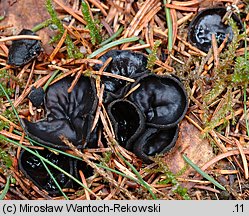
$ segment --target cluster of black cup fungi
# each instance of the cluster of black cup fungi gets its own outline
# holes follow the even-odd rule
[[[111,121],[115,133],[116,139],[120,145],[136,154],[142,160],[146,163],[150,163],[153,156],[167,152],[174,146],[178,136],[178,125],[186,113],[188,105],[187,93],[178,77],[163,75],[156,75],[146,69],[147,59],[143,54],[129,51],[111,50],[100,58],[104,64],[108,58],[112,57],[111,62],[106,66],[105,71],[118,75],[134,79],[134,84],[124,80],[106,76],[101,76],[101,82],[105,85],[103,101]],[[32,89],[29,98],[35,107],[44,104],[46,114],[45,118],[33,123],[23,118],[21,123],[26,133],[35,140],[47,146],[59,149],[69,149],[62,140],[63,136],[79,149],[90,148],[96,148],[98,137],[97,133],[101,123],[92,131],[94,117],[98,102],[94,79],[82,76],[78,81],[70,94],[68,90],[74,78],[70,77],[64,78],[50,86],[45,94],[42,89]],[[216,36],[219,45],[228,34],[228,43],[232,41],[233,35],[231,27],[222,23],[222,18],[226,12],[226,8],[212,8],[201,11],[190,24],[189,31],[189,41],[203,51],[206,52],[211,48],[212,34]],[[51,194],[59,194],[55,184],[40,160],[35,156],[26,151],[22,151],[19,160],[19,166],[23,173],[39,187],[46,190]],[[8,64],[19,67],[29,62],[38,55],[41,50],[41,43],[37,41],[24,39],[13,42],[9,50]],[[78,177],[79,166],[84,170],[88,169],[86,177],[93,171],[83,163],[62,155],[57,155],[47,150],[38,152],[44,157],[48,159],[72,175]],[[51,167],[49,167],[61,187],[74,187],[73,183],[67,176]],[[242,29],[241,21],[233,13],[232,17],[238,25]],[[31,30],[24,30],[19,34],[35,35]],[[103,65],[95,65],[93,70],[99,70]]]
[[[105,70],[111,73],[134,79],[135,83],[132,83],[119,79],[102,76],[101,80],[105,87],[103,102],[106,108],[112,123],[117,141],[121,145],[125,148],[133,152],[146,163],[152,162],[149,157],[163,153],[171,149],[174,145],[176,141],[178,133],[178,124],[182,119],[186,113],[188,101],[186,93],[182,84],[178,78],[171,76],[161,76],[153,74],[146,69],[147,61],[146,57],[142,54],[128,51],[111,50],[101,57],[103,63],[111,56],[112,60]],[[25,119],[22,120],[22,124],[27,134],[36,141],[48,146],[61,149],[68,149],[69,147],[62,141],[61,137],[64,137],[79,149],[97,147],[97,130],[92,131],[92,127],[95,113],[97,108],[98,100],[96,92],[95,81],[91,78],[82,76],[69,94],[68,89],[73,81],[74,77],[68,77],[64,78],[50,86],[47,91],[44,100],[44,104],[47,116],[43,119],[33,123]],[[94,69],[99,70],[102,65],[96,65]],[[132,89],[134,90],[129,94]]]

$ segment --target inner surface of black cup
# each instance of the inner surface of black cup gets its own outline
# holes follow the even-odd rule
[[[134,142],[133,151],[136,155],[146,163],[150,163],[152,162],[150,158],[151,157],[156,155],[157,154],[162,154],[171,150],[175,145],[178,135],[179,130],[178,126],[176,126],[169,129],[163,129],[163,130],[156,128],[146,128],[143,134]]]
[[[228,36],[227,44],[231,42],[233,38],[233,32],[232,27],[228,24],[223,23],[222,20],[227,11],[226,8],[220,7],[216,7],[218,8],[210,8],[200,11],[192,21],[189,26],[189,30],[188,37],[189,41],[199,49],[205,52],[208,52],[212,45],[212,34],[214,34],[216,38],[218,46],[220,46],[226,37]],[[238,16],[233,13],[232,16],[233,19],[236,23],[239,29],[243,29],[243,26],[241,21],[238,17]]]
[[[114,123],[117,139],[121,145],[129,149],[130,145],[129,144],[140,134],[144,127],[144,119],[141,113],[134,104],[126,100],[117,100],[110,104],[110,105],[108,110],[113,123]]]
[[[137,106],[146,117],[146,123],[155,127],[164,128],[169,128],[175,126],[184,116],[187,110],[188,105],[187,96],[186,92],[181,82],[177,79],[173,77],[167,76],[147,75],[138,80],[134,85],[140,84],[139,88],[130,94],[129,99],[132,102],[137,105]]]

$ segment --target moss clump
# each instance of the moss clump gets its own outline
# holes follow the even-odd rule
[[[157,59],[157,52],[159,45],[160,47],[161,42],[160,40],[156,40],[153,48],[151,53],[148,55],[147,66],[146,65],[147,69],[148,69],[152,71],[153,71],[153,68]]]
[[[88,3],[83,0],[82,1],[82,13],[87,23],[87,27],[90,31],[90,35],[92,44],[95,45],[96,43],[99,44],[102,42],[102,38],[100,32],[100,31],[96,24],[98,23],[94,21],[91,16],[90,13]]]
[[[12,161],[10,157],[5,151],[0,148],[0,165],[1,165],[0,167],[9,168],[12,166]]]
[[[52,2],[51,0],[47,0],[46,2],[46,6],[47,10],[51,17],[52,23],[57,26],[58,29],[60,33],[59,34],[59,38],[61,38],[65,30],[61,21],[58,17],[53,7]],[[65,42],[67,49],[68,57],[71,58],[81,58],[83,57],[82,53],[79,52],[79,50],[74,44],[71,39],[69,35],[67,35],[65,41]],[[58,40],[57,36],[56,39],[57,40]]]

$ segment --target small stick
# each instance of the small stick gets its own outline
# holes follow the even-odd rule
[[[60,49],[64,42],[67,36],[67,30],[66,28],[60,40],[55,48],[49,57],[49,61],[53,61],[54,58],[57,53]]]
[[[54,0],[54,2],[64,9],[64,10],[70,14],[76,19],[85,25],[87,24],[85,20],[78,15],[78,14],[74,12],[74,10],[66,6],[58,0]]]
[[[87,188],[87,183],[83,172],[81,171],[83,170],[79,170],[79,173],[83,184],[86,185]],[[84,188],[85,193],[86,197],[87,200],[91,200],[90,197],[89,192]]]
[[[3,42],[17,40],[25,39],[36,40],[41,40],[41,37],[40,36],[30,35],[17,35],[15,36],[11,36],[3,38],[0,39],[0,42]]]
[[[241,155],[242,160],[244,168],[245,176],[246,180],[247,179],[249,178],[248,169],[248,165],[245,154],[242,147],[240,143],[237,139],[234,138],[233,140],[234,140],[238,148]]]
[[[68,89],[68,93],[71,93],[73,89],[77,83],[81,76],[83,68],[84,65],[81,65],[80,69],[77,73],[74,79],[71,84],[71,85]]]
[[[211,40],[212,44],[213,52],[214,59],[214,63],[215,67],[218,67],[219,63],[218,53],[218,49],[217,42],[215,34],[212,34],[212,42]]]
[[[204,1],[206,0],[193,0],[191,1],[184,1],[186,2],[178,1],[172,1],[173,6],[174,5],[183,6],[190,6],[194,5],[199,4]]]

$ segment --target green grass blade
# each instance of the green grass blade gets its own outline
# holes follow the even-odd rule
[[[128,38],[120,39],[116,41],[110,42],[112,43],[107,44],[100,48],[94,51],[94,52],[87,56],[88,59],[90,59],[96,56],[106,50],[115,46],[126,43],[131,42],[133,42],[139,40],[139,38],[137,37],[130,37],[132,38]]]
[[[247,136],[249,136],[249,125],[248,118],[247,107],[246,102],[247,104],[247,92],[246,91],[247,87],[247,83],[246,85],[245,83],[243,92],[244,104],[244,114],[246,126],[247,132]]]
[[[201,175],[205,178],[211,182],[216,186],[222,190],[224,190],[225,192],[226,189],[214,179],[203,171],[195,164],[185,155],[183,153],[183,159],[194,169]]]
[[[43,22],[38,24],[31,29],[31,31],[36,32],[46,27],[47,27],[53,23],[52,19],[48,19]]]
[[[46,90],[51,82],[52,82],[59,72],[61,70],[56,70],[51,76],[45,84],[43,88],[44,91],[46,91]]]
[[[123,27],[122,25],[113,35],[106,40],[101,43],[100,46],[103,46],[107,44],[113,40],[121,34],[124,28]]]
[[[5,90],[1,83],[0,82],[0,87],[2,91],[3,91],[5,95],[13,110],[13,111],[17,118],[20,123],[20,118],[11,100],[9,96]]]
[[[158,200],[157,199],[156,195],[153,192],[150,185],[146,182],[143,179],[140,174],[133,165],[126,160],[121,154],[117,152],[118,156],[129,166],[137,177],[139,181],[139,183],[145,187],[151,195],[154,200]]]
[[[3,200],[7,193],[9,189],[10,185],[10,176],[8,176],[7,179],[5,186],[1,194],[0,195],[0,200]]]
[[[149,54],[153,53],[151,52],[153,51],[149,48],[145,48],[146,52]],[[142,45],[147,44],[141,39],[140,38],[139,43]]]
[[[171,52],[173,47],[173,30],[172,21],[170,13],[170,8],[168,8],[166,7],[167,1],[167,0],[163,0],[163,4],[165,5],[165,9],[166,19],[168,30],[168,51]]]
[[[43,160],[41,160],[42,163],[46,170],[47,171],[54,182],[56,186],[59,190],[66,200],[70,200],[69,199],[66,194],[62,191],[62,189],[57,181],[54,177],[53,175],[46,164],[45,164]],[[37,151],[35,152],[38,154],[39,154]]]

